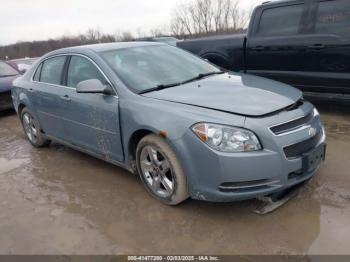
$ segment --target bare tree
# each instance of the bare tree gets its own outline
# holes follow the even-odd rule
[[[170,29],[173,34],[180,37],[188,36],[188,37],[208,35],[221,33],[236,32],[243,30],[246,26],[249,19],[249,15],[247,11],[240,8],[240,0],[194,0],[186,4],[178,4],[173,11]]]
[[[122,41],[130,41],[134,39],[134,37],[131,32],[128,32],[126,31],[122,33]]]
[[[90,28],[86,33],[86,37],[88,41],[95,42],[99,42],[103,34],[100,29],[94,29]]]
[[[174,27],[176,27],[178,31],[184,34],[192,35],[193,34],[195,30],[193,29],[194,25],[193,20],[193,13],[191,16],[192,7],[191,5],[179,4],[174,10],[173,19]]]
[[[246,27],[249,20],[250,14],[250,12],[243,10],[239,8],[239,2],[237,1],[235,2],[234,2],[230,10],[231,10],[231,12],[230,16],[232,20],[232,28],[236,31],[238,30]]]
[[[160,25],[160,26],[154,28],[149,31],[150,32],[150,36],[156,37],[167,36],[169,35],[169,30],[168,26],[164,25]]]

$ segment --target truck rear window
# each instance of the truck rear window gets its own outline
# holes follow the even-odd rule
[[[272,8],[264,10],[262,14],[258,30],[258,34],[262,36],[266,36],[289,35],[293,35],[298,34],[303,11],[303,5],[302,4],[298,5],[292,5]]]
[[[327,33],[337,34],[345,36],[349,36],[350,32],[350,0],[338,0],[334,1],[320,2],[319,4],[316,23],[315,33],[320,34],[329,34]]]

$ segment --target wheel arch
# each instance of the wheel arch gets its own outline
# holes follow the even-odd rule
[[[27,107],[25,103],[21,102],[20,102],[17,108],[18,115],[20,116],[23,109]]]
[[[174,151],[177,155],[178,152],[175,147],[171,140],[167,137],[166,133],[161,132],[163,131],[159,131],[154,130],[151,128],[143,128],[136,130],[133,132],[128,140],[127,145],[125,148],[126,150],[126,162],[132,169],[132,170],[136,171],[136,154],[137,146],[142,139],[148,135],[153,134],[164,138],[169,145]]]
[[[230,69],[231,65],[230,61],[229,56],[219,52],[208,52],[203,54],[200,56],[204,59],[206,59],[210,62],[216,65],[225,69]]]
[[[136,151],[138,143],[142,140],[141,139],[150,134],[155,134],[155,132],[154,132],[149,129],[138,129],[132,133],[128,141],[127,148],[127,158],[130,165],[133,170],[136,170],[135,159],[136,161]]]

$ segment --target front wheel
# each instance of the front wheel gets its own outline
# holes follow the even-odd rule
[[[24,108],[21,112],[20,117],[25,133],[30,143],[35,147],[42,147],[47,146],[50,142],[50,141],[46,139],[41,131],[40,125],[27,108]]]
[[[138,172],[143,183],[150,194],[163,203],[169,205],[176,205],[187,199],[189,195],[188,193],[186,177],[183,171],[179,161],[172,149],[164,139],[158,136],[152,134],[143,138],[139,143],[137,147],[136,157]]]

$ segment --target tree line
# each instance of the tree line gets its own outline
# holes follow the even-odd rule
[[[55,39],[51,39],[43,41],[21,42],[5,46],[0,46],[0,59],[2,60],[29,57],[39,57],[51,51],[62,48],[83,45],[101,43],[117,42],[126,41],[130,41],[134,39],[131,33],[127,32],[117,33],[113,35],[111,34],[104,34],[98,29],[89,29],[86,33],[76,36],[65,36]]]
[[[247,26],[251,12],[241,8],[240,4],[241,0],[192,0],[191,2],[177,4],[172,11],[170,25],[157,28],[150,30],[148,36],[154,37],[161,36],[174,36],[180,39],[188,39],[212,35],[234,33],[242,33]],[[38,57],[50,51],[61,48],[89,44],[114,42],[131,41],[139,37],[147,36],[139,29],[136,36],[127,31],[118,31],[113,34],[105,34],[99,29],[89,29],[86,33],[75,36],[65,36],[55,39],[51,39],[43,41],[21,42],[5,46],[0,46],[0,59],[11,59],[27,57]]]

